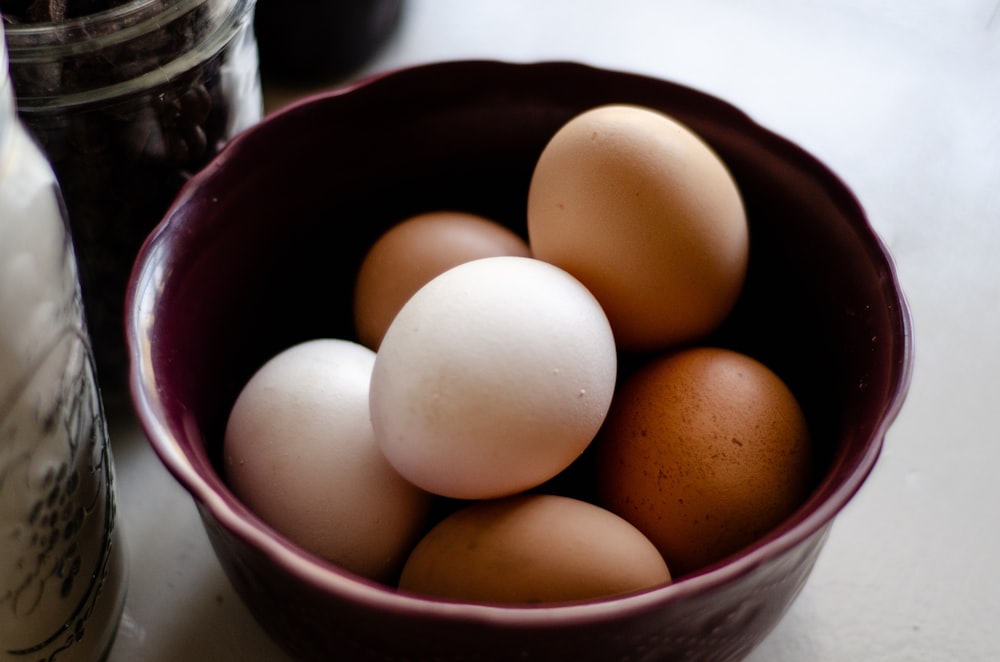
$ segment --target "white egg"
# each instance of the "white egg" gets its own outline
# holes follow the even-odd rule
[[[425,526],[430,496],[404,479],[389,465],[375,443],[368,407],[369,384],[375,356],[370,349],[345,340],[321,339],[299,344],[275,356],[257,371],[241,392],[231,412],[225,433],[224,448],[226,479],[236,495],[260,518],[297,545],[350,571],[374,580],[387,581],[394,576]]]
[[[388,329],[377,354],[370,391],[372,420],[378,444],[394,467],[410,481],[431,492],[454,498],[490,498],[512,494],[537,486],[569,466],[588,446],[609,411],[618,366],[614,339],[607,317],[595,298],[582,284],[563,270],[534,258],[505,256],[479,259],[454,267],[430,281],[407,301]]]

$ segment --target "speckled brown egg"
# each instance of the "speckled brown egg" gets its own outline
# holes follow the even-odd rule
[[[510,229],[488,218],[462,211],[442,210],[422,213],[404,220],[391,228],[374,243],[365,256],[356,279],[354,297],[354,319],[359,342],[373,349],[378,348],[387,328],[403,305],[420,287],[451,267],[479,258],[498,256],[529,256],[530,252],[525,240]]]
[[[648,536],[662,553],[675,577],[698,570],[746,547],[772,530],[806,498],[811,482],[811,444],[806,419],[793,393],[771,369],[749,356],[722,348],[701,347],[677,351],[657,358],[634,373],[621,385],[596,443],[599,456],[599,490],[602,504],[627,520]]]

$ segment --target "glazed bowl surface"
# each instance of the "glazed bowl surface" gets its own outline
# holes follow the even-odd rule
[[[229,579],[262,627],[288,651],[303,659],[440,660],[739,660],[773,629],[805,583],[837,515],[867,479],[906,394],[912,360],[911,321],[892,260],[850,189],[818,159],[720,99],[668,81],[569,62],[518,63],[457,60],[402,69],[305,99],[275,113],[231,142],[214,161],[190,180],[138,256],[129,288],[126,314],[132,400],[141,425],[162,462],[194,499],[213,547]],[[590,107],[612,102],[637,104],[666,111],[699,133],[723,159],[740,187],[750,224],[750,264],[744,291],[731,316],[710,341],[756,356],[782,377],[801,401],[813,434],[820,468],[809,500],[769,535],[738,554],[664,587],[629,596],[582,604],[524,607],[457,604],[411,596],[357,577],[305,552],[267,527],[229,490],[222,474],[222,437],[230,408],[243,385],[266,359],[297,342],[319,337],[352,338],[351,298],[355,274],[369,245],[392,224],[419,211],[448,208],[483,214],[525,235],[525,208],[532,167],[548,139],[568,118]]]

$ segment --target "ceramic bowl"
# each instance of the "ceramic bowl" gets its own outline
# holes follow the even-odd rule
[[[891,259],[850,189],[816,158],[720,99],[671,82],[572,63],[519,64],[465,61],[429,64],[392,72],[297,102],[241,135],[188,183],[142,249],[132,275],[127,305],[131,392],[141,425],[162,462],[192,496],[223,568],[261,626],[290,652],[304,659],[440,660],[740,660],[770,632],[803,587],[836,517],[867,478],[906,393],[912,359],[909,316]],[[812,428],[821,468],[809,500],[769,535],[737,554],[665,587],[630,596],[581,604],[523,607],[457,604],[399,594],[390,587],[360,579],[301,550],[257,519],[228,488],[221,474],[221,440],[230,408],[245,381],[268,357],[297,342],[317,337],[353,338],[350,303],[355,272],[367,247],[394,222],[419,211],[441,208],[465,209],[497,220],[524,234],[527,187],[537,157],[558,126],[583,109],[610,102],[636,103],[668,112],[701,134],[730,167],[744,198],[751,230],[751,259],[744,293],[730,318],[712,341],[753,355],[772,367],[797,394]]]

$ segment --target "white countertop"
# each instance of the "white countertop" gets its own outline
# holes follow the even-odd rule
[[[667,0],[409,0],[398,34],[364,73],[441,59],[487,58],[526,62],[561,58],[653,75],[694,86],[734,103],[764,125],[794,140],[824,161],[853,188],[894,257],[913,313],[916,357],[910,394],[870,479],[838,519],[811,578],[783,622],[751,657],[751,662],[1000,661],[1000,527],[994,507],[1000,497],[1000,435],[993,415],[1000,410],[1000,8],[998,0],[784,0],[675,2]],[[211,551],[192,501],[162,468],[126,409],[111,407],[111,433],[118,475],[120,512],[131,568],[129,598],[110,662],[241,661],[288,660],[256,625],[231,589]],[[271,106],[287,98],[271,92]]]

